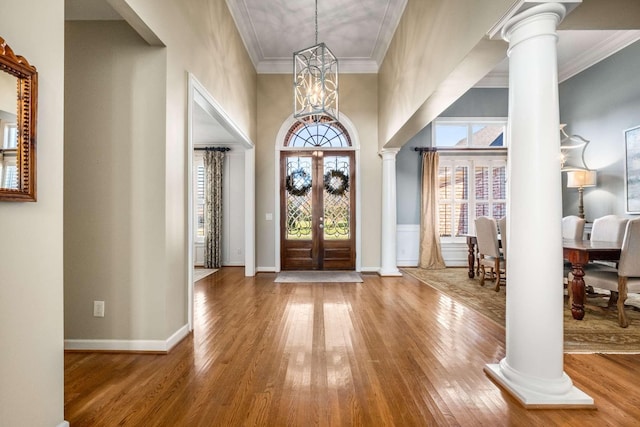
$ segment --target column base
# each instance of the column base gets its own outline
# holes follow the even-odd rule
[[[402,277],[403,275],[397,268],[387,269],[385,269],[381,268],[378,272],[378,274],[382,277]]]
[[[543,394],[531,390],[506,378],[502,372],[499,364],[487,364],[484,369],[485,373],[495,382],[509,393],[525,407],[529,409],[543,408],[586,409],[596,409],[593,399],[585,393],[573,385],[568,392],[561,394]]]

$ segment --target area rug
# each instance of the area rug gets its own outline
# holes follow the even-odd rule
[[[564,352],[569,353],[640,353],[640,310],[633,307],[627,308],[626,314],[630,322],[629,328],[618,327],[616,309],[607,309],[608,294],[598,293],[587,296],[585,306],[585,318],[581,321],[573,320],[565,295],[564,324]],[[467,268],[448,268],[440,270],[426,270],[415,268],[403,268],[403,272],[442,292],[456,301],[470,308],[504,328],[505,323],[506,287],[501,287],[500,292],[496,293],[492,282],[486,282],[484,287],[480,287],[478,279],[468,279]]]
[[[285,271],[279,273],[274,281],[280,283],[330,283],[334,282],[355,283],[359,283],[363,281],[359,273],[351,271]]]
[[[193,281],[194,283],[218,271],[218,269],[195,268],[193,274]]]

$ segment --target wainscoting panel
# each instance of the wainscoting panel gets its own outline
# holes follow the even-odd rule
[[[419,256],[420,224],[397,224],[397,263],[398,267],[416,267],[418,264]],[[451,267],[461,267],[467,265],[468,248],[465,241],[451,241],[443,240],[441,244],[442,253],[446,266]]]
[[[399,224],[397,227],[397,267],[414,267],[418,265],[419,255],[420,225],[412,224]]]

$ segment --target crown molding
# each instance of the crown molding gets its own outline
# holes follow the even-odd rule
[[[338,58],[339,74],[374,74],[378,73],[379,67],[375,60],[369,59]],[[264,60],[258,63],[256,70],[258,74],[292,74],[293,66],[292,58],[278,58],[274,59]]]
[[[378,64],[382,64],[383,61],[403,14],[407,4],[408,0],[390,0],[387,5],[387,8],[376,41],[371,57]],[[397,2],[397,4],[392,3]]]
[[[588,50],[583,51],[581,54],[575,56],[570,63],[564,65],[559,71],[558,78],[560,83],[576,75],[621,50],[640,39],[640,30],[632,31],[618,31],[609,37],[594,45]]]
[[[225,0],[225,1],[235,23],[239,34],[242,40],[246,50],[255,68],[257,69],[263,55],[259,50],[259,44],[256,32],[249,15],[245,0]]]

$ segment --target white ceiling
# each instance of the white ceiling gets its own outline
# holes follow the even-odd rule
[[[338,58],[341,72],[377,72],[404,10],[407,0],[318,0],[318,42],[324,42]],[[293,52],[315,45],[315,0],[228,0],[226,1],[254,65],[259,73],[291,73]]]
[[[325,42],[339,60],[341,73],[375,73],[379,68],[408,0],[318,0],[318,41]],[[258,73],[290,73],[292,68],[292,53],[315,44],[314,0],[226,0],[244,43]],[[640,31],[559,31],[558,54],[559,82],[563,81],[586,69],[632,43],[640,39]],[[65,0],[65,15],[67,20],[105,20],[122,19],[105,0]],[[230,136],[208,113],[195,105],[193,118],[198,121],[194,129],[194,139],[198,145],[213,140],[227,141]],[[475,86],[477,87],[508,87],[508,60],[506,59]]]

